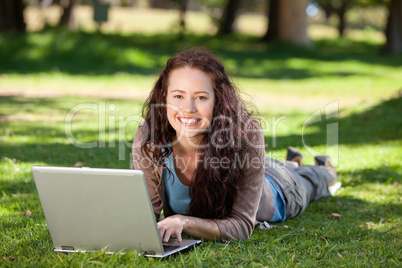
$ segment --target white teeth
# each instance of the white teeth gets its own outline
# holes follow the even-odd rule
[[[191,119],[179,118],[180,121],[187,124],[194,123],[199,121],[199,119]]]

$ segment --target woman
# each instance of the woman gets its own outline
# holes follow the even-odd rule
[[[243,104],[236,89],[229,79],[222,64],[208,51],[197,49],[191,49],[178,54],[167,61],[167,65],[160,75],[143,108],[144,121],[137,130],[133,143],[133,168],[144,171],[155,215],[158,220],[163,209],[164,218],[157,222],[162,241],[168,241],[173,235],[180,243],[183,232],[191,236],[211,240],[247,239],[251,234],[257,221],[270,221],[277,222],[299,215],[307,206],[310,201],[329,195],[328,184],[335,178],[336,174],[327,158],[317,162],[317,166],[294,166],[301,163],[301,154],[293,148],[289,148],[287,158],[292,161],[292,165],[280,163],[271,159],[264,159],[265,152],[264,137],[261,127],[252,117]]]

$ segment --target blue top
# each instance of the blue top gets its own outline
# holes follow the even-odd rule
[[[173,162],[173,153],[171,153],[168,158],[165,159],[165,164],[168,169],[172,172],[172,176],[166,168],[163,169],[163,175],[165,186],[167,201],[170,207],[174,213],[179,214],[186,215],[189,205],[191,201],[190,192],[191,187],[186,186],[181,183],[176,174]],[[273,202],[275,210],[273,218],[268,222],[281,222],[285,221],[286,217],[286,205],[285,200],[283,194],[281,190],[275,181],[267,174],[265,174],[265,180],[270,187],[271,191],[273,195]]]
[[[285,221],[286,217],[286,203],[283,194],[281,190],[275,181],[272,177],[265,173],[265,181],[269,184],[271,191],[273,195],[273,202],[275,210],[273,218],[268,222],[281,222]]]
[[[191,199],[190,195],[190,191],[191,187],[183,185],[176,175],[174,166],[173,161],[173,154],[172,152],[166,160],[165,158],[165,164],[173,174],[173,177],[165,167],[163,170],[163,175],[165,186],[167,201],[169,205],[173,212],[177,214],[181,214],[185,215],[188,209]]]

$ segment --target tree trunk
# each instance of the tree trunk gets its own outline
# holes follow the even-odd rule
[[[325,20],[328,21],[331,15],[334,11],[334,9],[329,5],[321,5],[322,9],[324,10],[325,16]]]
[[[396,54],[398,53],[402,53],[402,0],[392,0],[389,9],[389,13],[387,22],[387,26],[385,31],[386,39],[386,44],[384,48],[385,51]]]
[[[343,3],[337,10],[337,12],[339,19],[338,32],[340,37],[343,37],[344,33],[345,26],[346,22],[345,20],[345,16],[347,9],[347,4]]]
[[[221,19],[220,26],[218,32],[218,36],[220,36],[233,33],[234,31],[234,24],[236,17],[237,10],[239,9],[240,5],[240,0],[228,0],[227,4],[226,5]]]
[[[279,0],[268,0],[267,6],[268,8],[267,14],[268,16],[268,24],[266,33],[261,40],[266,41],[270,41],[275,40],[279,38]]]
[[[309,46],[311,43],[309,38],[307,34],[307,28],[308,20],[307,22],[306,8],[309,0],[279,0],[279,39],[283,41],[287,41],[292,43],[296,45],[305,46]]]
[[[76,0],[69,0],[67,6],[63,8],[63,12],[59,22],[59,26],[63,26],[69,28],[67,29],[73,30],[75,27],[74,17],[73,10],[76,3]]]
[[[188,0],[180,0],[179,3],[179,37],[182,38],[184,37],[184,33],[186,28],[185,19],[185,15],[187,8],[188,4]]]
[[[0,0],[0,31],[6,31],[25,32],[26,28],[26,25],[24,21],[23,11],[25,7],[22,0]]]
[[[148,0],[150,8],[166,9],[172,7],[172,5],[171,1],[161,0]]]

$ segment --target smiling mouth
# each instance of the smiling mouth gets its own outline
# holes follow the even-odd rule
[[[198,118],[179,118],[179,121],[185,124],[195,124],[199,122],[200,121],[202,120]]]

